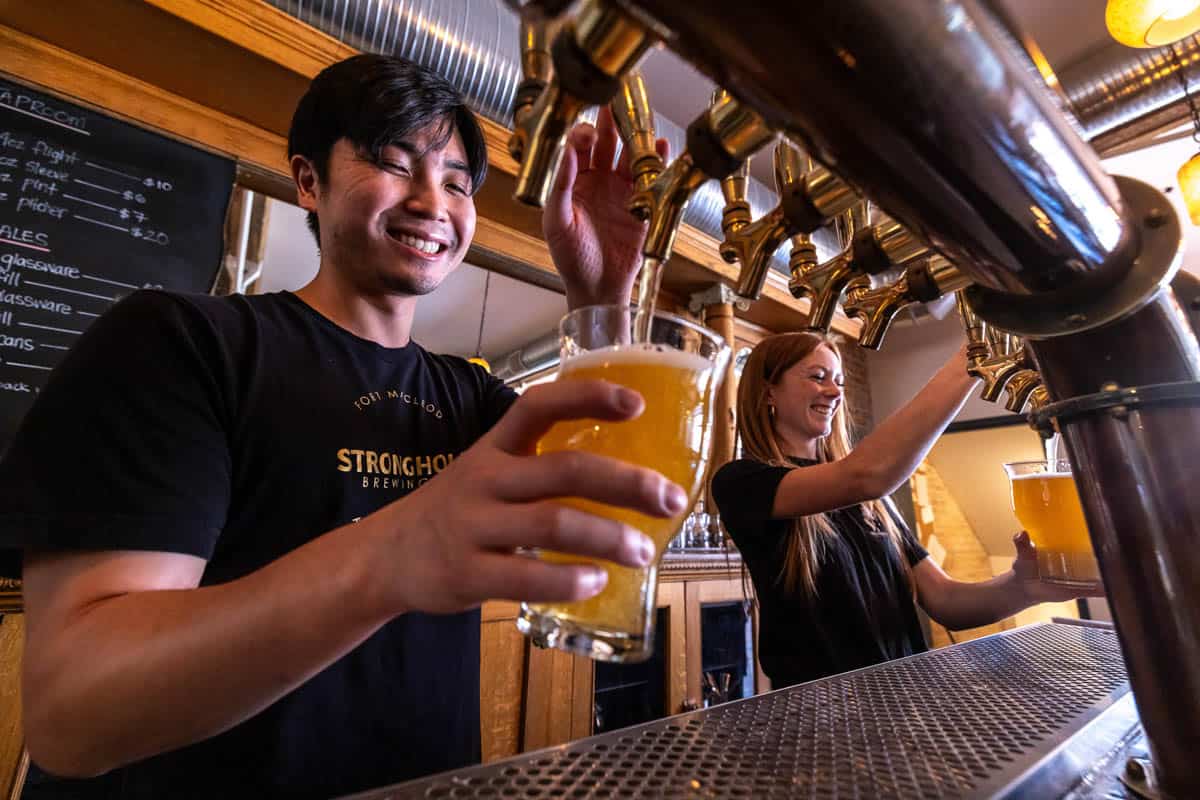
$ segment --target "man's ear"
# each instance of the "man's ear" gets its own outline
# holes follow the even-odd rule
[[[314,165],[308,158],[298,154],[291,157],[290,164],[294,182],[297,190],[297,202],[302,209],[312,212],[317,211],[317,204],[320,188],[320,181]]]

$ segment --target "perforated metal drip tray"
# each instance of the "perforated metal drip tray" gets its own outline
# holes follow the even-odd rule
[[[355,795],[362,800],[413,798],[558,798],[690,797],[932,798],[990,797],[1009,794],[1016,780],[1033,775],[1049,762],[1048,754],[1068,741],[1124,697],[1129,688],[1116,636],[1111,630],[1067,624],[1045,624],[1021,629],[740,701],[664,719],[501,761]]]

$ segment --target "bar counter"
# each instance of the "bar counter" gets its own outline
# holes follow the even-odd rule
[[[1123,783],[1130,758],[1144,758],[1146,750],[1116,635],[1107,624],[1067,621],[1033,625],[888,663],[482,765],[353,795],[356,800],[400,800],[404,798],[614,798],[637,797],[724,798],[968,798],[1069,797],[1073,800],[1136,797]]]

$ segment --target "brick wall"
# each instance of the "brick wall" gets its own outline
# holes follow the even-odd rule
[[[837,342],[842,358],[846,390],[846,405],[852,441],[858,441],[872,429],[874,425],[870,385],[868,378],[866,352],[853,340],[848,340],[843,337],[838,337]]]
[[[951,492],[947,488],[937,471],[929,462],[925,460],[917,470],[911,482],[924,484],[924,491],[914,490],[914,502],[918,523],[918,535],[923,545],[930,546],[930,538],[934,535],[946,553],[941,566],[948,575],[960,581],[973,582],[985,581],[993,577],[991,560]],[[996,624],[952,633],[954,641],[961,642],[1015,627],[1011,618]],[[944,627],[930,620],[931,646],[940,647],[951,643],[951,639]]]

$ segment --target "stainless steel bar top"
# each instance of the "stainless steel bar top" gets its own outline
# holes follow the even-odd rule
[[[399,800],[403,798],[620,798],[631,797],[996,798],[1076,796],[1089,770],[1124,767],[1110,762],[1138,736],[1139,728],[1116,635],[1105,627],[1059,622],[1034,625],[872,667],[482,765],[354,795],[360,800]]]

